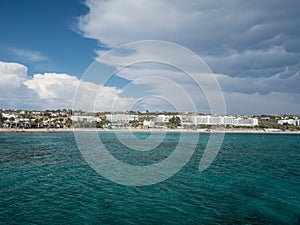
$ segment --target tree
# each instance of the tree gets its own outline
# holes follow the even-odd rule
[[[110,124],[111,122],[109,120],[105,119],[101,119],[101,121],[97,122],[96,127],[97,128],[103,128]]]
[[[33,125],[38,127],[39,129],[43,121],[42,118],[37,118],[33,121]]]
[[[134,120],[132,121],[131,121],[128,123],[132,125],[130,126],[137,128],[135,127],[142,126],[143,122],[142,121]]]
[[[1,112],[0,115],[0,126],[2,126],[5,120],[5,119],[2,114]]]
[[[72,120],[69,118],[68,117],[65,121],[65,125],[68,129],[69,128],[72,126]]]
[[[176,116],[172,116],[174,117],[170,118],[168,123],[167,124],[168,127],[172,128],[176,128],[181,125],[181,122],[180,117]]]

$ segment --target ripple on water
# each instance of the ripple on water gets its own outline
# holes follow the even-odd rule
[[[140,187],[128,187],[115,184],[102,177],[92,170],[83,159],[77,147],[72,133],[0,133],[0,224],[7,224],[115,224],[250,224],[299,224],[300,220],[300,167],[300,143],[299,135],[251,134],[226,134],[222,148],[212,165],[206,170],[200,173],[198,169],[198,165],[209,136],[201,133],[196,151],[192,159],[181,171],[171,178],[156,185]],[[177,133],[168,134],[162,145],[158,148],[156,153],[152,152],[148,155],[145,162],[150,163],[161,160],[169,155],[179,137]],[[139,155],[114,145],[111,150],[121,158],[132,162],[141,159]],[[107,144],[114,143],[115,137],[112,133],[98,134],[103,135]],[[144,138],[142,134],[135,134],[140,138]]]

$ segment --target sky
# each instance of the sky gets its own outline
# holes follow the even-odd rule
[[[233,0],[223,1],[197,0],[192,1],[166,0],[155,1],[115,0],[104,1],[98,0],[67,0],[63,1],[55,0],[1,0],[0,5],[0,109],[51,109],[74,108],[98,111],[127,110],[174,111],[178,110],[211,113],[246,114],[300,114],[300,29],[300,2],[296,0],[242,1]]]

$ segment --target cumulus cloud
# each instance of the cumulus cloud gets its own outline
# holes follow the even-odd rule
[[[28,79],[27,72],[27,67],[21,64],[17,63],[0,62],[0,103],[3,108],[12,108],[27,107],[24,105],[30,106],[33,99],[32,93],[22,84]]]
[[[36,92],[41,99],[67,99],[71,100],[74,96],[74,91],[78,86],[79,82],[80,82],[77,77],[68,75],[69,74],[44,73],[46,74],[37,74],[33,75],[32,79],[29,79],[23,82],[26,87]]]
[[[0,75],[1,77],[0,82],[0,86],[5,89],[15,87],[19,87],[23,81],[27,79],[27,70],[28,70],[26,66],[16,63],[10,63],[0,62]]]
[[[120,110],[126,110],[133,100],[132,98],[124,98],[117,96],[122,92],[114,87],[107,87],[90,82],[80,81],[77,77],[66,74],[48,73],[40,74],[36,74],[31,77],[27,76],[27,67],[21,64],[16,63],[0,62],[0,88],[1,96],[0,101],[1,105],[7,108],[33,108],[37,109],[62,108],[72,108],[81,109],[90,111],[95,110],[100,111],[111,110],[111,103],[116,100],[115,109]]]

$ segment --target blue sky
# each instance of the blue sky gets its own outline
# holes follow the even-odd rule
[[[94,50],[98,45],[98,41],[82,37],[76,31],[76,25],[78,16],[88,13],[88,8],[80,1],[74,0],[70,1],[50,0],[43,1],[35,0],[21,1],[23,0],[5,0],[0,2],[0,26],[2,31],[0,37],[0,59],[4,61],[9,61],[18,62],[27,66],[29,70],[29,74],[48,72],[62,72],[72,74],[80,77],[87,67],[93,62],[95,55]]]
[[[183,67],[192,69],[198,65],[190,65],[190,58],[179,58],[184,54],[183,47],[188,49],[202,58],[209,68],[202,64],[203,71],[213,71],[213,76],[222,88],[211,96],[223,95],[227,112],[233,114],[269,114],[300,113],[300,87],[300,31],[298,27],[300,23],[300,1],[294,0],[240,1],[236,0],[222,1],[196,0],[187,2],[162,0],[158,1],[134,0],[85,0],[75,1],[41,0],[3,0],[0,7],[0,108],[22,108],[27,109],[70,108],[74,107],[74,101],[79,85],[81,92],[79,108],[92,110],[86,102],[91,102],[90,95],[102,100],[95,108],[100,111],[110,110],[115,101],[120,110],[127,110],[134,106],[140,109],[162,110],[170,108],[167,97],[177,96],[184,108],[185,99],[170,83],[176,83],[192,100],[198,112],[211,112],[209,105],[210,100],[205,98],[205,90],[199,90],[186,74],[174,65],[161,65],[167,61],[180,63]],[[149,43],[123,46],[112,54],[107,52],[121,45],[142,40],[156,40],[179,45],[171,47],[160,42],[153,44]],[[141,59],[163,59],[161,63],[125,65]],[[202,84],[208,84],[204,76],[197,74]],[[105,78],[109,78],[109,82],[103,83]]]

